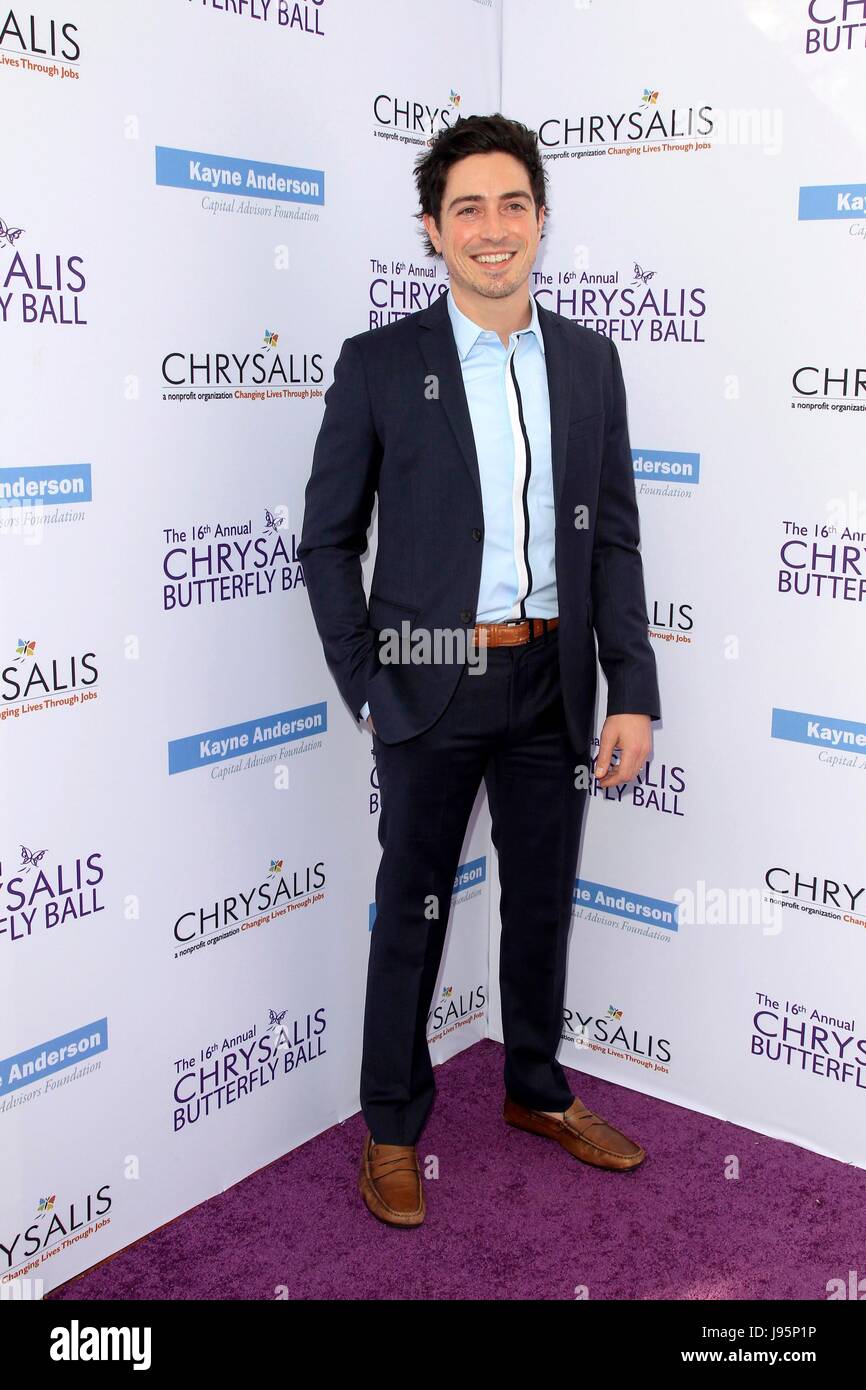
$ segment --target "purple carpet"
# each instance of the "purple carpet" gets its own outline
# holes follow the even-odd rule
[[[590,1108],[643,1144],[649,1156],[634,1172],[605,1172],[580,1162],[554,1143],[503,1124],[502,1045],[487,1039],[436,1068],[437,1098],[418,1147],[419,1158],[438,1157],[439,1180],[425,1180],[427,1218],[419,1229],[388,1228],[366,1211],[356,1185],[365,1121],[357,1114],[46,1296],[50,1299],[273,1300],[284,1285],[290,1299],[572,1300],[581,1286],[591,1300],[827,1299],[827,1281],[862,1267],[866,1236],[865,1171],[571,1070],[570,1087]],[[732,1154],[739,1158],[740,1178],[725,1180],[725,1161]]]

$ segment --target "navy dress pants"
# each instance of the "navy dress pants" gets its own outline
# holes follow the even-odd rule
[[[427,731],[399,744],[387,745],[373,734],[380,794],[379,833],[382,854],[375,887],[376,915],[371,934],[366,993],[360,1090],[362,1111],[375,1143],[416,1144],[434,1098],[435,1085],[426,1034],[428,1017],[441,960],[455,876],[470,814],[483,777],[486,784],[501,885],[500,986],[505,1057],[505,1091],[520,1105],[548,1111],[567,1110],[573,1097],[556,1055],[561,1038],[567,949],[580,835],[587,793],[574,768],[589,761],[589,750],[576,751],[567,732],[560,682],[556,628],[520,646],[487,648],[484,673],[465,666],[447,709]]]

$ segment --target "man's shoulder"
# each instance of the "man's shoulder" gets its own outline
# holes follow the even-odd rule
[[[572,349],[596,359],[605,359],[611,350],[606,335],[583,325],[574,319],[547,307],[538,301],[539,315],[563,334],[564,339]]]
[[[398,348],[415,335],[420,322],[425,316],[429,316],[431,309],[436,302],[435,296],[430,304],[408,314],[403,315],[389,323],[363,330],[349,336],[349,340],[363,353]]]

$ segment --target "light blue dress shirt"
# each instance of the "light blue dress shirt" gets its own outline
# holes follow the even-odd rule
[[[555,521],[550,434],[550,415],[544,344],[535,298],[530,294],[531,321],[528,327],[511,333],[507,348],[494,330],[482,329],[458,308],[449,289],[447,305],[460,362],[473,431],[481,483],[484,523],[482,565],[476,617],[478,622],[558,615],[555,573]],[[370,708],[366,702],[360,716],[367,718]]]

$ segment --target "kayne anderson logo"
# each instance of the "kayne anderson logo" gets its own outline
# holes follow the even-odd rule
[[[0,467],[0,535],[25,532],[34,534],[40,526],[82,521],[86,515],[80,506],[92,502],[91,464],[71,465],[42,465],[18,467]]]
[[[439,104],[379,92],[373,100],[373,136],[378,139],[416,146],[430,145],[433,136],[441,129],[452,126],[458,118],[461,95],[451,87],[449,99]]]
[[[449,914],[452,907],[462,905],[480,895],[487,876],[487,863],[486,856],[482,856],[460,864],[455,874],[449,906]],[[424,916],[429,920],[438,920],[440,915],[438,902],[435,895],[431,895],[423,901]],[[372,931],[377,915],[377,910],[375,901],[368,905],[368,930]]]
[[[323,702],[173,740],[168,743],[168,771],[170,775],[212,765],[211,778],[221,779],[232,773],[274,762],[280,755],[271,749],[292,742],[299,742],[298,753],[321,747],[321,740],[314,737],[327,731],[327,703]],[[221,765],[234,760],[241,760],[230,768]]]
[[[162,558],[162,604],[165,612],[206,606],[245,598],[261,598],[274,593],[293,593],[306,588],[302,565],[297,556],[297,535],[287,530],[287,508],[265,508],[256,535],[251,517],[237,523],[215,522],[196,522],[184,530],[168,527],[163,530],[165,549]]]
[[[83,298],[86,286],[82,256],[54,251],[32,250],[25,235],[27,228],[8,218],[8,209],[0,208],[0,313],[3,325],[44,326],[82,327],[87,325]]]
[[[324,171],[161,146],[155,146],[156,185],[200,192],[202,210],[212,213],[228,212],[293,221],[319,221],[318,214],[314,209],[325,204]]]
[[[458,866],[452,891],[452,899],[455,904],[463,904],[478,896],[486,880],[486,856],[481,856]]]
[[[577,878],[574,885],[572,915],[593,922],[659,941],[669,942],[672,934],[678,931],[678,903],[656,899],[584,879]]]
[[[632,449],[631,454],[636,487],[639,494],[664,496],[676,499],[693,497],[692,489],[700,483],[700,454],[696,452],[644,449]]]
[[[34,933],[85,920],[104,910],[106,906],[96,892],[105,875],[101,852],[92,852],[84,859],[77,857],[72,865],[57,859],[46,859],[49,850],[31,841],[30,847],[19,843],[18,866],[9,873],[7,860],[0,859],[0,942],[18,942],[32,937]]]
[[[709,149],[714,130],[713,109],[709,104],[681,106],[662,101],[660,91],[646,86],[631,108],[615,112],[554,116],[543,119],[538,128],[539,141],[546,159],[641,153],[654,153],[671,150],[686,152]]]
[[[578,265],[566,271],[532,272],[532,287],[537,299],[556,312],[572,318],[583,327],[624,342],[704,344],[706,340],[703,331],[707,307],[704,287],[676,284],[663,279],[660,272],[636,261],[627,269],[591,271]]]
[[[52,78],[78,80],[81,51],[78,26],[70,20],[38,16],[18,6],[9,9],[0,31],[0,72],[13,69],[24,73]]]
[[[802,186],[799,191],[798,221],[844,220],[850,222],[849,235],[859,238],[866,247],[866,183],[852,183],[839,185],[813,186]]]
[[[16,1091],[42,1083],[34,1094],[43,1094],[99,1069],[100,1062],[88,1066],[86,1060],[108,1050],[108,1031],[107,1018],[102,1018],[0,1060],[0,1114],[14,1107],[16,1102],[6,1098]],[[57,1082],[50,1079],[60,1073],[64,1073]],[[27,1103],[31,1102],[33,1096],[27,1096]]]
[[[280,401],[315,400],[323,395],[320,385],[324,379],[321,353],[278,351],[279,334],[266,328],[258,350],[192,349],[172,349],[163,356],[160,370],[164,401]]]
[[[819,749],[819,760],[833,767],[844,766],[863,770],[866,766],[866,723],[858,722],[775,707],[772,709],[771,734],[773,738],[807,744]]]
[[[40,713],[59,707],[75,707],[97,698],[96,684],[99,675],[94,652],[58,656],[38,656],[36,639],[19,638],[14,648],[14,657],[0,672],[0,721],[25,714]]]
[[[863,219],[866,214],[866,184],[847,184],[849,185],[802,186],[799,191],[798,220],[810,220]]]
[[[325,861],[288,868],[283,858],[269,860],[270,866],[251,887],[247,884],[223,893],[221,897],[181,912],[173,924],[173,938],[178,947],[174,953],[174,960],[187,956],[214,943],[279,922],[284,925],[293,911],[309,908],[324,900],[326,883]]]

